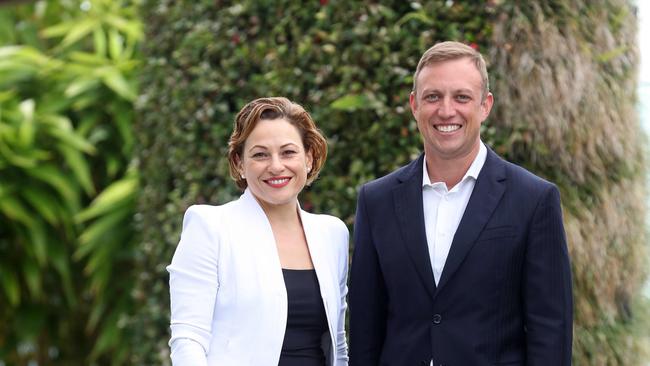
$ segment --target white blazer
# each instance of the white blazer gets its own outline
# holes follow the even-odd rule
[[[181,238],[171,263],[167,268],[170,274],[171,316],[171,337],[170,342],[172,363],[177,366],[202,366],[206,365],[243,366],[278,365],[287,321],[287,294],[273,233],[266,215],[250,191],[246,190],[239,199],[220,206],[192,205],[185,213]],[[348,230],[341,220],[332,216],[311,214],[299,209],[300,214],[311,258],[314,265],[327,318],[329,331],[323,343],[328,366],[348,365],[348,360],[344,326],[346,306],[348,258]]]

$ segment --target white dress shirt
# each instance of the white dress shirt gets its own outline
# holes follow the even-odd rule
[[[459,183],[449,190],[444,182],[431,182],[428,175],[426,155],[424,159],[422,190],[425,227],[430,259],[436,285],[438,284],[457,229],[475,185],[476,180],[486,160],[487,150],[481,141],[478,154]]]

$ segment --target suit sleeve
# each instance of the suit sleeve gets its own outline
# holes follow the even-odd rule
[[[387,296],[384,281],[370,228],[370,224],[364,196],[364,187],[362,187],[359,194],[354,227],[354,248],[350,276],[350,292],[349,296],[350,312],[350,366],[378,366],[386,330],[387,310]]]
[[[170,275],[171,321],[171,338],[169,342],[172,351],[171,356],[173,365],[178,366],[190,365],[195,366],[207,365],[206,355],[209,351],[212,329],[212,319],[219,281],[217,268],[218,260],[218,241],[211,233],[205,221],[198,212],[197,208],[193,206],[188,209],[184,217],[181,238],[171,263],[167,268]]]
[[[550,186],[542,196],[535,210],[527,242],[523,285],[527,355],[527,366],[541,366],[548,365],[567,366],[571,365],[572,343],[572,327],[573,307],[571,273],[565,233],[563,225],[559,193],[555,186]]]

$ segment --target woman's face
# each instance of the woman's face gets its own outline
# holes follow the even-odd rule
[[[295,205],[298,195],[306,184],[307,174],[312,165],[312,157],[311,152],[306,152],[298,129],[285,119],[279,118],[272,120],[260,120],[255,127],[245,142],[240,160],[240,168],[251,192],[265,209],[286,205]]]

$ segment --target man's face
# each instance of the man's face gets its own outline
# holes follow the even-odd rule
[[[417,79],[417,90],[410,95],[410,106],[417,123],[418,128],[423,138],[425,153],[435,159],[469,161],[475,157],[478,152],[480,141],[480,125],[488,116],[493,103],[493,97],[490,92],[482,101],[482,85],[480,73],[472,61],[468,57],[431,64],[425,67],[420,72]]]

